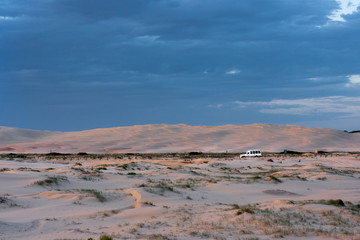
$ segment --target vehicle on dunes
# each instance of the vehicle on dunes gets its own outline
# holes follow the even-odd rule
[[[246,154],[242,154],[241,153],[240,158],[249,157],[261,157],[262,155],[260,150],[259,149],[255,149],[253,150],[249,150],[244,153]]]

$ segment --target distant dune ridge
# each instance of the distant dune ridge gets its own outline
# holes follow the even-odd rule
[[[16,143],[27,142],[54,135],[60,134],[61,132],[50,131],[46,131],[32,130],[16,128],[0,126],[0,145]]]
[[[258,148],[264,151],[277,152],[286,149],[298,151],[312,151],[316,149],[328,151],[360,151],[360,133],[349,133],[339,130],[323,128],[310,128],[293,125],[254,124],[246,125],[200,126],[191,126],[183,124],[172,125],[162,124],[153,124],[151,125],[138,125],[126,127],[121,127],[97,129],[75,132],[59,132],[31,130],[7,127],[0,127],[0,152],[45,153],[52,151],[56,152],[69,153],[85,152],[92,153],[155,152],[188,152],[192,151],[213,152],[239,152],[254,148]]]

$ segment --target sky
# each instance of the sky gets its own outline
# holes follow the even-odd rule
[[[279,0],[107,0],[0,0],[0,126],[45,130],[72,131],[100,128],[162,123],[169,124],[210,125],[266,123],[273,124],[293,124],[310,127],[321,127],[349,130],[360,130],[360,0],[305,0],[299,1]]]

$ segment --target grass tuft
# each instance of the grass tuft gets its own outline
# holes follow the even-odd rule
[[[106,200],[105,196],[102,194],[103,193],[94,189],[81,189],[80,192],[89,194],[93,196],[99,200],[101,202],[105,202]]]
[[[60,181],[61,182],[68,182],[68,178],[65,176],[47,176],[47,178],[43,180],[36,181],[34,184],[38,185],[43,186],[58,185]]]
[[[281,180],[276,177],[272,175],[270,175],[269,174],[268,179],[276,183],[282,183],[282,180]]]
[[[103,236],[100,236],[99,240],[112,240],[114,239],[110,236],[106,235],[101,235]]]

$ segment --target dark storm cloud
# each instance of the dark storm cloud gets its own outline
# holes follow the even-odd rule
[[[8,0],[0,2],[0,69],[2,89],[11,89],[21,96],[11,109],[22,104],[45,111],[55,106],[65,98],[70,102],[83,103],[79,96],[91,105],[101,107],[112,102],[118,103],[116,108],[132,113],[134,108],[159,108],[160,115],[165,116],[171,105],[175,111],[188,112],[189,102],[195,107],[224,104],[234,101],[270,101],[280,94],[281,98],[296,97],[300,99],[311,97],[322,88],[323,97],[335,95],[356,95],[356,88],[346,87],[350,75],[360,74],[358,57],[360,53],[357,40],[360,36],[359,13],[343,16],[346,22],[331,22],[328,16],[339,6],[335,1],[328,0],[310,1],[219,0],[123,0],[119,1],[77,0]],[[201,120],[195,117],[188,122],[201,124]],[[48,107],[38,99],[49,99]],[[225,121],[215,116],[214,123]],[[159,121],[144,118],[144,122]],[[3,94],[4,102],[9,95]]]
[[[164,73],[183,72],[187,69],[194,72],[202,72],[204,68],[223,71],[235,64],[250,67],[254,65],[249,58],[264,64],[269,62],[269,57],[279,57],[279,62],[297,55],[301,59],[301,54],[306,46],[298,46],[302,39],[309,37],[316,25],[323,25],[328,20],[326,16],[333,7],[328,1],[304,1],[290,4],[286,1],[219,1],[209,1],[205,4],[201,1],[110,1],[102,2],[93,0],[81,1],[32,1],[32,7],[22,9],[22,3],[15,6],[13,11],[26,19],[13,24],[8,33],[16,38],[18,45],[10,36],[8,49],[19,50],[13,55],[22,57],[19,63],[27,64],[32,61],[31,68],[35,63],[57,68],[64,66],[85,67],[91,62],[129,71],[138,71],[150,73]],[[137,44],[140,37],[154,40],[142,45]],[[17,33],[13,28],[27,28],[25,32]],[[194,56],[196,63],[189,61]],[[20,52],[27,54],[24,59]]]

